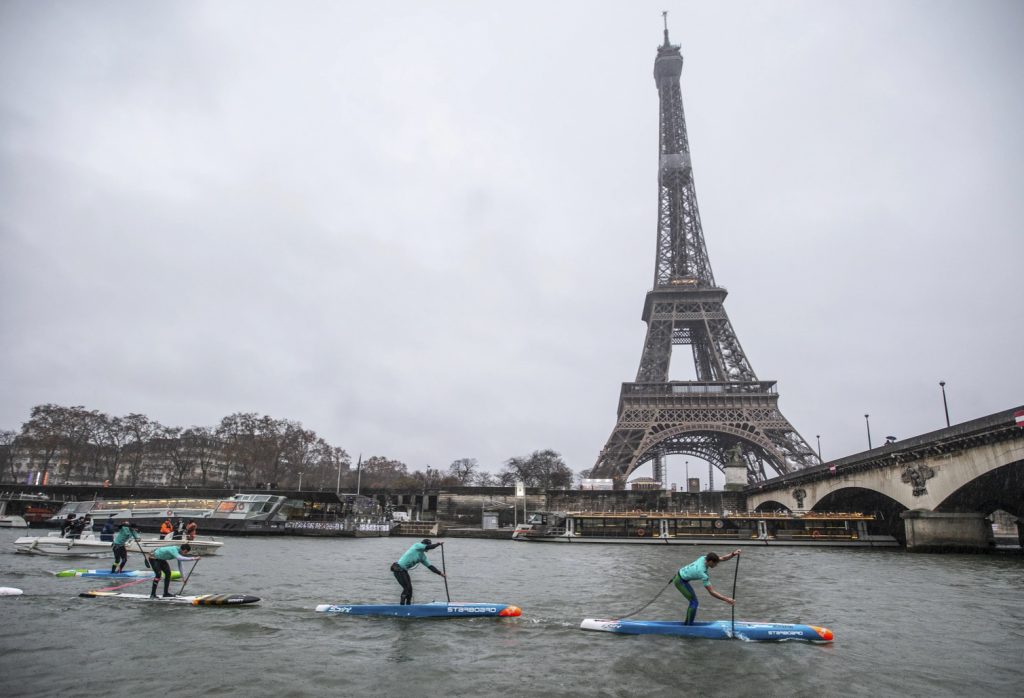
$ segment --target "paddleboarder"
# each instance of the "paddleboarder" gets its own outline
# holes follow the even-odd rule
[[[133,526],[126,520],[122,520],[118,530],[113,537],[112,548],[114,555],[114,562],[111,568],[112,573],[123,571],[128,559],[126,544],[130,538],[138,543],[140,539],[136,532],[138,530],[137,526]]]
[[[186,543],[179,546],[165,546],[154,550],[149,559],[155,575],[152,585],[150,598],[156,598],[156,590],[162,575],[164,579],[164,588],[163,597],[167,598],[175,596],[168,591],[171,578],[171,572],[169,561],[173,559],[189,561],[199,560],[199,556],[188,556],[181,554],[191,552],[191,546]]]
[[[438,575],[444,577],[444,573],[431,565],[425,553],[442,545],[442,543],[434,543],[428,538],[418,543],[413,544],[401,557],[398,561],[392,564],[390,568],[396,579],[402,587],[402,593],[400,599],[400,605],[410,605],[413,594],[413,588],[409,572],[413,568],[422,563],[428,569]]]
[[[689,582],[700,580],[710,595],[730,605],[735,605],[735,600],[714,590],[710,582],[708,572],[720,562],[729,560],[741,554],[741,550],[737,549],[730,553],[720,556],[714,552],[710,552],[687,565],[679,569],[672,581],[677,590],[688,600],[689,604],[687,609],[685,625],[693,625],[698,607],[698,603],[695,592]]]

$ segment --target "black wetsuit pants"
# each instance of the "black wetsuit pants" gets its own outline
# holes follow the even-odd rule
[[[122,545],[114,544],[112,548],[114,556],[114,561],[111,572],[116,572],[123,569],[127,562],[128,556],[126,546]]]
[[[169,596],[169,586],[171,579],[171,571],[169,561],[153,558],[150,561],[152,569],[155,575],[152,585],[151,592],[151,596],[155,596],[158,584],[160,579],[163,575],[163,592],[165,596]]]
[[[409,572],[403,568],[396,562],[391,565],[391,569],[396,579],[401,585],[403,590],[400,599],[400,605],[410,605],[413,594],[413,588]]]

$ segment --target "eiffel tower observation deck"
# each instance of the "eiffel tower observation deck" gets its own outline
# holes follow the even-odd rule
[[[679,46],[670,44],[666,20],[663,44],[658,48],[654,68],[660,112],[657,242],[653,288],[646,295],[642,317],[648,329],[635,382],[622,383],[616,426],[590,474],[594,478],[613,478],[617,487],[623,487],[630,473],[652,460],[655,479],[665,482],[665,457],[676,453],[695,456],[724,471],[726,464],[746,466],[748,484],[820,463],[819,458],[779,410],[775,381],[759,381],[723,308],[727,291],[716,284],[708,256],[699,215],[680,88],[683,59]],[[686,345],[692,352],[696,381],[668,380],[673,347]]]

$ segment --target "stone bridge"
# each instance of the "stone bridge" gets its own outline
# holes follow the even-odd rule
[[[781,508],[799,510],[878,512],[890,522],[892,533],[905,540],[908,550],[985,550],[992,546],[993,536],[989,515],[1001,510],[1016,518],[1018,542],[1024,546],[1024,430],[1014,415],[1024,415],[1023,406],[912,438],[890,443],[874,449],[746,487],[745,493],[749,510]]]

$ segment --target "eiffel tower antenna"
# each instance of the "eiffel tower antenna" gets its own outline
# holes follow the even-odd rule
[[[774,381],[759,381],[740,344],[723,305],[728,292],[716,284],[708,256],[697,203],[680,87],[683,59],[679,47],[669,43],[667,13],[663,11],[665,43],[658,48],[653,70],[659,97],[659,188],[654,283],[646,298],[642,317],[648,329],[635,382],[622,384],[617,422],[590,475],[597,478],[613,478],[621,488],[632,471],[651,460],[663,475],[663,460],[666,455],[685,454],[705,459],[711,466],[723,469],[732,451],[747,464],[747,483],[820,463],[820,459],[780,412]],[[669,381],[669,368],[674,345],[688,345],[694,362],[696,381]]]

